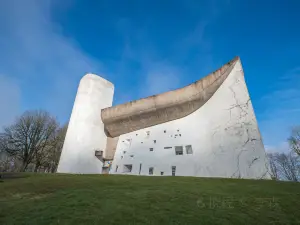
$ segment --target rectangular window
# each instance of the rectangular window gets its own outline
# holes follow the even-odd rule
[[[123,170],[123,172],[127,173],[132,171],[132,164],[127,164],[129,165],[124,165]]]
[[[151,151],[153,151],[153,148],[148,149]]]
[[[153,167],[150,167],[149,170],[149,175],[153,175]]]
[[[164,147],[164,149],[171,149],[173,147]]]
[[[156,143],[156,140],[154,140],[154,143]]]
[[[186,154],[193,154],[193,150],[191,145],[187,145],[185,146],[186,152]]]
[[[172,166],[172,176],[175,176],[176,170],[176,166]]]
[[[117,172],[118,168],[118,166],[117,164],[115,172]]]
[[[181,146],[175,146],[175,154],[178,155],[183,155],[183,147]]]
[[[164,175],[164,172],[161,172],[161,175]]]

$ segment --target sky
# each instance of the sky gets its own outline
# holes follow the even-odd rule
[[[19,115],[26,110],[44,109],[56,116],[61,123],[67,122],[70,116],[79,80],[85,73],[96,73],[115,84],[114,105],[167,91],[187,85],[209,74],[236,56],[240,56],[243,65],[246,81],[265,147],[269,151],[287,151],[287,139],[292,127],[300,124],[300,1],[294,0],[197,0],[150,0],[102,0],[63,0],[0,0],[0,127],[8,125]]]

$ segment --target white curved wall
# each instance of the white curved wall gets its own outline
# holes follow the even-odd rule
[[[102,163],[95,155],[95,150],[101,150],[105,151],[107,138],[104,132],[104,125],[101,119],[101,109],[112,106],[114,87],[112,83],[96,75],[88,74],[81,79],[78,89],[72,112],[67,131],[65,140],[58,167],[57,172],[62,173],[102,173]]]
[[[238,61],[228,77],[208,102],[195,112],[183,118],[137,131],[126,134],[120,136],[112,167],[110,173],[142,175],[149,175],[149,167],[154,167],[154,175],[161,175],[161,171],[166,175],[172,175],[171,167],[176,165],[176,175],[181,176],[224,177],[259,178],[268,178],[268,165],[264,148],[251,102],[246,85],[240,61]],[[174,146],[184,146],[192,144],[193,154],[186,154],[185,147],[183,155],[175,155]],[[124,167],[127,164],[132,165],[132,171],[127,173]],[[164,147],[173,147],[170,149],[164,149]],[[153,151],[148,150],[153,147]]]

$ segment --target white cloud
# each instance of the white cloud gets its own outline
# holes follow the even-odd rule
[[[19,113],[20,108],[20,104],[21,98],[20,100],[21,94],[20,89],[16,81],[5,76],[0,76],[0,130],[1,130],[3,126],[9,125],[13,120],[15,116]]]
[[[0,2],[0,26],[1,30],[0,45],[1,50],[0,55],[1,66],[0,67],[0,73],[4,73],[7,77],[16,77],[20,80],[22,92],[25,93],[23,100],[28,103],[24,110],[27,108],[43,108],[58,116],[61,120],[66,121],[70,113],[75,95],[79,79],[87,72],[101,73],[101,63],[89,56],[79,48],[75,41],[62,35],[60,27],[52,21],[52,11],[55,6],[52,1],[46,0],[41,1],[35,0],[20,1],[14,0]],[[5,120],[5,115],[1,117]]]
[[[289,145],[288,142],[283,142],[279,143],[277,146],[273,146],[265,145],[265,149],[267,153],[286,153],[290,151]]]
[[[265,96],[261,97],[261,104],[265,110],[260,116],[261,120],[259,124],[261,130],[265,145],[270,146],[269,149],[281,151],[289,151],[288,144],[282,144],[286,142],[290,134],[292,127],[300,124],[300,118],[299,114],[300,110],[300,69],[293,69],[286,74],[281,77],[278,82],[274,87],[274,91]]]
[[[153,66],[152,69],[148,67],[148,73],[147,71],[146,77],[144,81],[144,84],[141,85],[141,96],[147,97],[153,95],[159,94],[165,92],[181,87],[182,82],[180,79],[180,73],[178,69],[168,65],[164,64],[164,65],[157,66]]]

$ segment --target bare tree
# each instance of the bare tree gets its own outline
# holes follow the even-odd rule
[[[267,155],[269,159],[270,165],[270,174],[272,179],[274,180],[278,180],[280,179],[279,175],[278,166],[276,160],[276,155],[273,153],[268,153]]]
[[[290,146],[291,149],[299,156],[300,156],[300,126],[297,126],[293,128],[291,134],[290,138],[288,139]]]
[[[67,129],[67,125],[66,125],[58,129],[57,129],[57,130],[54,137],[52,142],[49,143],[43,150],[38,152],[36,156],[36,161],[40,162],[37,164],[36,165],[35,171],[37,172],[40,167],[43,167],[44,171],[53,173],[56,171],[58,164],[60,156],[64,141]]]
[[[31,163],[35,159],[37,165],[41,164],[40,163],[39,153],[44,151],[55,139],[55,135],[59,126],[55,118],[51,116],[48,112],[44,111],[27,111],[20,117],[16,119],[15,123],[9,126],[4,128],[4,132],[0,133],[0,150],[4,151],[10,156],[14,157],[21,161],[22,165],[19,171],[25,171],[29,163]]]
[[[7,154],[7,153],[2,151],[1,153],[0,151],[0,172],[13,172],[17,170],[19,166],[19,164],[17,160],[15,158],[8,155]]]
[[[277,179],[283,180],[294,181],[300,181],[300,165],[299,156],[292,151],[289,153],[270,153],[269,155],[271,171],[273,177]]]

